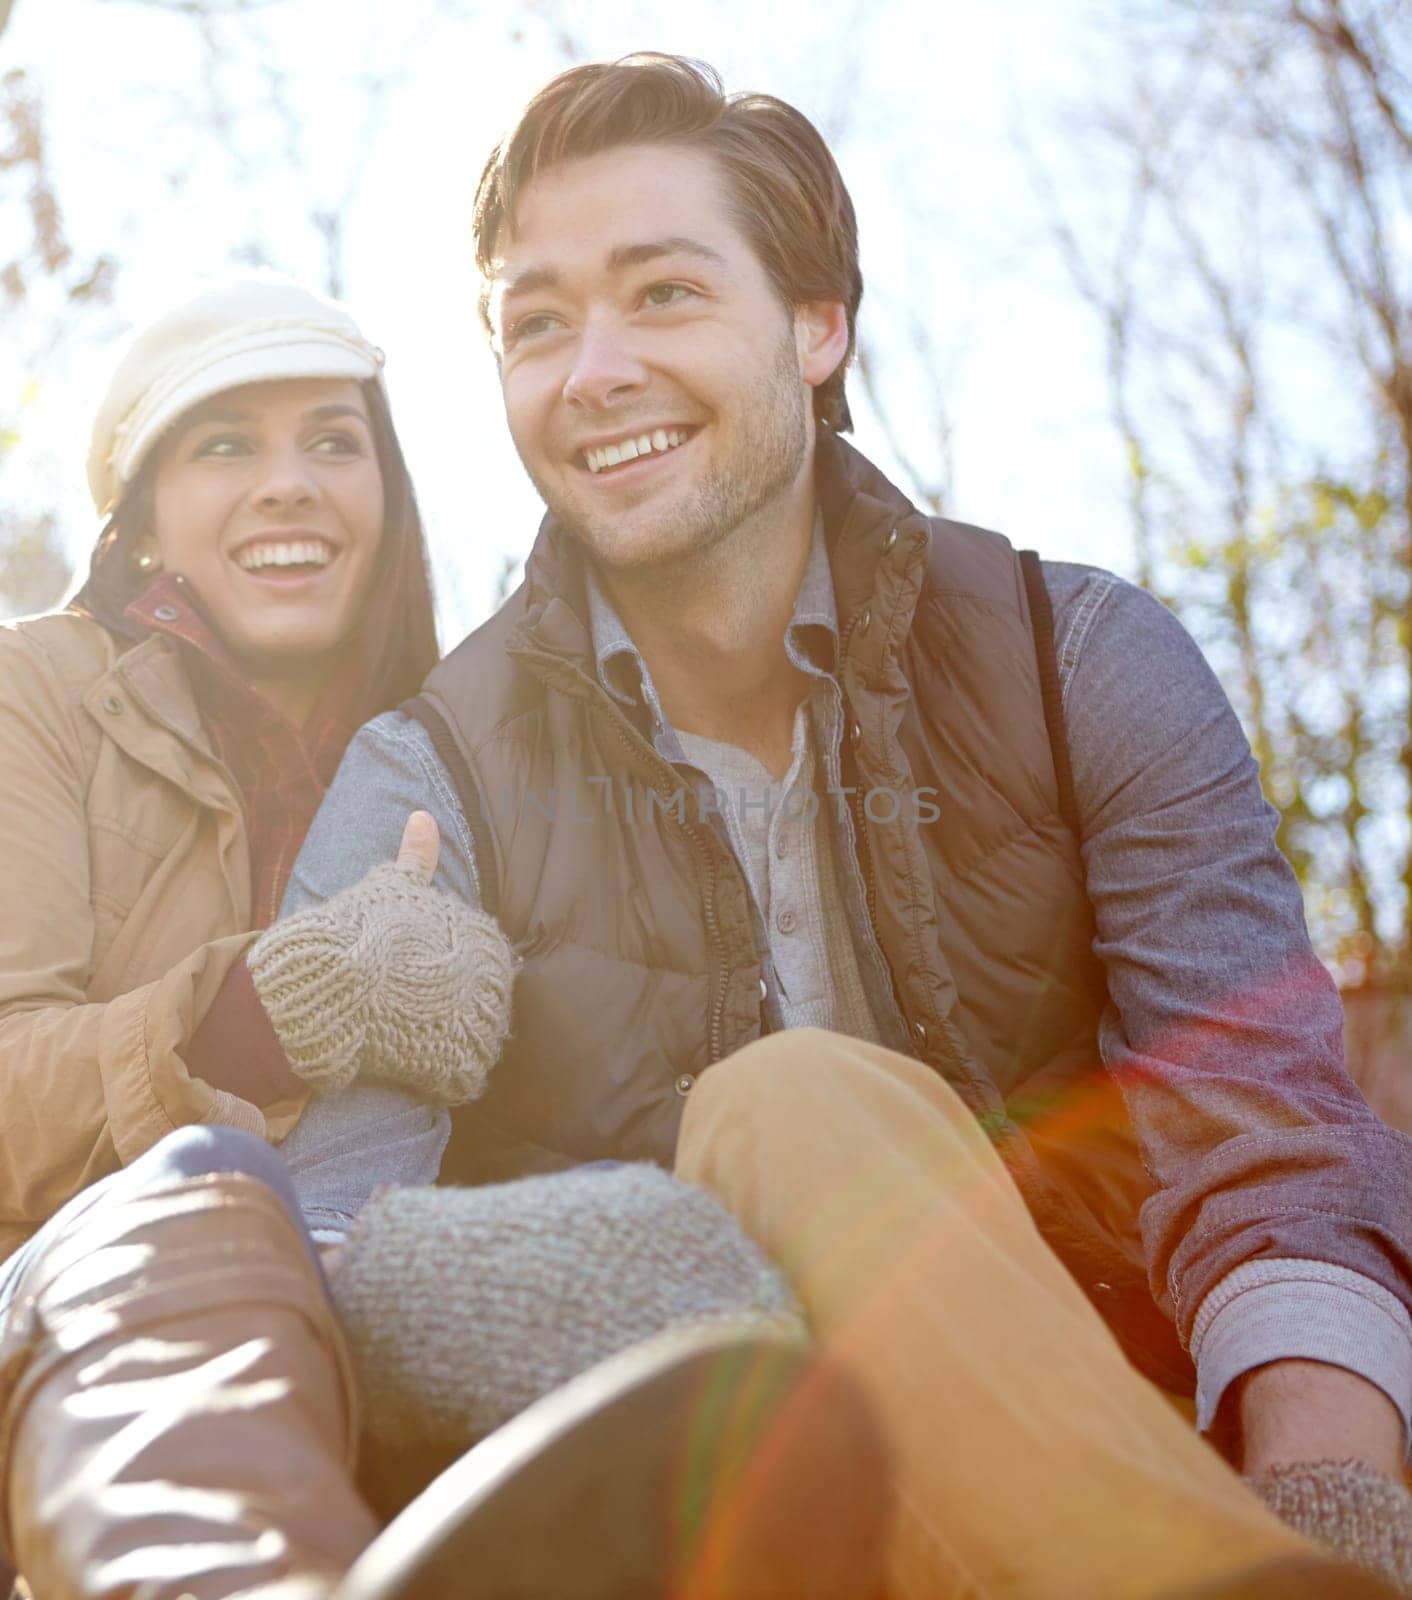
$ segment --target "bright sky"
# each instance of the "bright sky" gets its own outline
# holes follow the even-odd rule
[[[884,335],[891,409],[919,456],[931,457],[937,428],[913,333],[925,328],[954,428],[953,515],[997,527],[1048,555],[1131,568],[1118,448],[1105,424],[1099,333],[1059,269],[1010,130],[1022,115],[1043,150],[1057,100],[1082,90],[1084,52],[1096,46],[1082,0],[887,0],[830,8],[710,0],[676,9],[617,0],[479,8],[462,0],[284,0],[220,30],[231,55],[214,84],[236,115],[217,133],[207,123],[211,92],[193,24],[130,0],[17,0],[0,67],[25,67],[42,92],[64,219],[80,256],[112,250],[121,264],[115,309],[90,316],[67,346],[37,365],[30,327],[0,353],[0,412],[30,378],[38,380],[5,472],[9,504],[57,506],[74,561],[82,560],[96,531],[83,488],[85,433],[124,327],[255,248],[269,264],[321,286],[325,262],[310,212],[333,207],[347,217],[345,297],[369,335],[386,349],[392,400],[436,553],[445,644],[486,614],[502,563],[527,553],[540,511],[503,429],[494,370],[475,321],[467,206],[485,153],[528,94],[566,63],[562,35],[589,58],[653,47],[702,56],[721,67],[729,87],[770,90],[801,106],[832,138],[860,212],[867,289],[863,317]],[[292,135],[271,111],[260,61],[278,63]],[[859,445],[895,469],[876,425],[855,399]],[[399,80],[381,101],[369,102],[367,83],[392,69]]]

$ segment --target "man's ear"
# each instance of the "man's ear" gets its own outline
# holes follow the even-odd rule
[[[803,380],[812,387],[818,387],[831,377],[844,359],[848,345],[848,330],[846,309],[841,301],[821,301],[807,303],[795,309],[796,346]]]

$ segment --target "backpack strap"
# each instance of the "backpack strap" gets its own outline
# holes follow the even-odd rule
[[[474,867],[482,910],[492,917],[498,916],[499,898],[498,873],[493,839],[482,805],[482,790],[475,780],[470,764],[444,716],[427,696],[420,694],[400,705],[399,710],[420,724],[426,732],[454,787],[473,842],[475,854]]]
[[[1062,690],[1057,658],[1052,607],[1042,572],[1040,557],[1033,550],[1018,553],[1028,601],[1043,709],[1057,781],[1060,815],[1078,842],[1082,843],[1083,834],[1074,789],[1071,760],[1064,719]]]

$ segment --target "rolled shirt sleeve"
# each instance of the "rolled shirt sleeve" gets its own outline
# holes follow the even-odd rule
[[[1382,1387],[1407,1419],[1412,1398],[1412,1143],[1373,1114],[1344,1069],[1340,997],[1309,943],[1298,884],[1275,842],[1275,814],[1262,795],[1257,767],[1228,699],[1192,639],[1159,601],[1108,573],[1047,563],[1087,882],[1111,999],[1099,1036],[1105,1063],[1120,1085],[1157,1190],[1142,1208],[1141,1223],[1154,1293],[1169,1305],[1198,1365],[1201,1414],[1208,1423],[1224,1390],[1240,1373],[1275,1360],[1304,1357],[1347,1367]]]
[[[1320,1261],[1265,1258],[1248,1262],[1225,1276],[1202,1302],[1193,1327],[1192,1352],[1198,1368],[1197,1424],[1203,1431],[1211,1426],[1224,1391],[1241,1375],[1273,1361],[1297,1358],[1340,1366],[1379,1386],[1401,1411],[1405,1440],[1412,1441],[1412,1320],[1398,1299],[1364,1275]]]

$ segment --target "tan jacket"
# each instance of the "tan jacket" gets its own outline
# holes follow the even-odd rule
[[[133,1160],[178,1126],[201,1122],[237,1126],[278,1140],[293,1126],[302,1103],[291,1099],[263,1111],[188,1074],[182,1052],[224,977],[250,944],[250,865],[241,802],[228,771],[209,751],[188,681],[173,646],[155,635],[122,652],[98,624],[69,613],[0,626],[0,1216],[0,1259],[8,1255],[65,1201],[92,1181]]]

